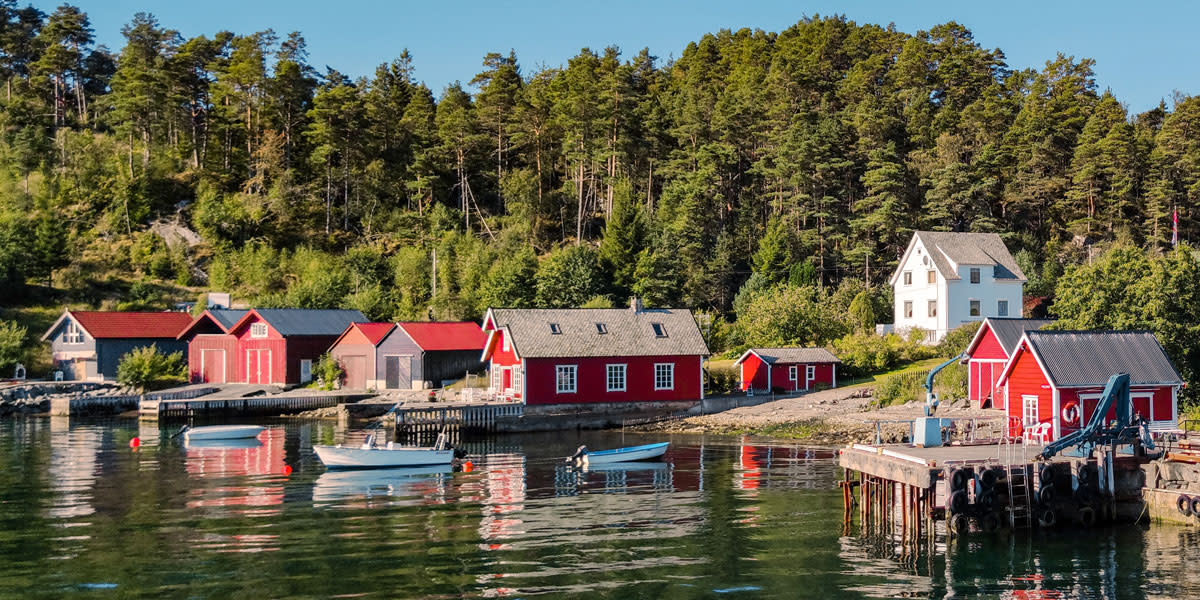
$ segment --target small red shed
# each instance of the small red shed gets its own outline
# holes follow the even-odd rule
[[[238,380],[244,383],[284,385],[311,382],[313,364],[347,328],[351,323],[368,321],[360,311],[332,309],[250,309],[227,332],[237,339],[236,352]]]
[[[739,367],[742,390],[794,392],[807,391],[819,385],[836,387],[836,367],[841,361],[824,348],[751,348],[735,361],[734,365]]]
[[[229,329],[241,319],[248,311],[244,310],[212,308],[205,311],[193,319],[186,329],[177,338],[187,343],[188,352],[189,380],[194,383],[225,383],[238,381],[237,358],[237,338],[229,333]]]
[[[999,392],[998,380],[1010,356],[1026,331],[1037,330],[1053,322],[1053,320],[988,317],[983,321],[965,352],[966,358],[962,361],[968,365],[968,398],[982,408],[991,407],[1004,409],[1004,395]]]
[[[1111,376],[1120,373],[1129,373],[1131,381],[1131,394],[1135,412],[1147,419],[1152,430],[1174,429],[1178,424],[1178,391],[1184,385],[1181,377],[1152,333],[1143,331],[1028,331],[1022,337],[1000,377],[999,383],[1007,397],[1007,413],[1011,421],[1018,419],[1025,428],[1044,423],[1051,424],[1051,439],[1056,439],[1079,428],[1089,420],[1106,383]]]
[[[481,357],[490,367],[490,395],[532,404],[566,404],[612,402],[693,401],[704,399],[702,361],[709,351],[689,309],[645,309],[634,299],[629,309],[489,309],[482,328],[489,334]]]

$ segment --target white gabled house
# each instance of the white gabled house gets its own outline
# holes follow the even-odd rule
[[[969,321],[980,321],[987,317],[1021,317],[1023,289],[1026,278],[998,234],[990,233],[964,233],[916,231],[890,281],[894,291],[894,330],[903,333],[917,327],[925,331],[929,342],[937,342],[950,331]]]

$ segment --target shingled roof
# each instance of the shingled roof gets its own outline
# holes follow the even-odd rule
[[[906,253],[911,252],[915,241],[919,240],[944,278],[951,280],[961,279],[954,265],[993,266],[993,277],[997,280],[1026,281],[1026,277],[998,234],[990,233],[948,232],[916,231]],[[899,269],[892,279],[893,284],[898,275]]]
[[[784,364],[802,363],[807,364],[832,363],[841,363],[839,359],[826,349],[818,347],[808,348],[792,347],[794,348],[752,348],[746,351],[734,364],[740,364],[752,353],[758,356],[765,362],[772,365],[779,363]]]
[[[1058,387],[1103,386],[1113,374],[1129,373],[1132,385],[1182,385],[1182,379],[1154,335],[1146,331],[1029,331],[1024,336],[1046,370],[1051,383]]]
[[[519,356],[526,358],[573,357],[709,355],[709,351],[690,310],[684,309],[490,309],[485,323],[490,322],[497,328],[506,328]]]

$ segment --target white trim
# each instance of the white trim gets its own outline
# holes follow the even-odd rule
[[[1022,424],[1025,429],[1040,423],[1039,417],[1040,413],[1040,394],[1021,394],[1022,406],[1021,416],[1022,420]],[[1032,423],[1028,422],[1028,403],[1033,400],[1034,412],[1034,418]]]
[[[1061,399],[1059,390],[1051,385],[1052,393],[1052,425],[1054,439],[1059,439],[1062,435],[1061,431],[1062,427],[1061,418]]]
[[[806,373],[805,380],[806,378],[805,388],[806,390],[811,389],[812,382],[816,379],[816,364],[806,364]]]
[[[578,364],[569,364],[559,365],[555,364],[555,394],[572,394],[577,393],[578,387]],[[560,385],[559,377],[560,370],[569,369],[571,374],[571,387],[567,389]],[[510,383],[511,386],[511,378]]]
[[[788,375],[789,381],[794,382],[798,382],[798,371],[799,365],[788,365]]]
[[[705,360],[702,356],[698,362],[699,366],[699,373],[700,381],[699,379],[700,389],[700,399],[703,400],[705,396],[705,391],[704,366]]]
[[[606,392],[626,392],[628,387],[627,378],[627,363],[605,363],[605,386]],[[612,387],[611,382],[612,376],[609,370],[614,367],[620,367],[621,371],[621,386],[618,388]]]
[[[654,390],[659,391],[670,390],[674,390],[675,376],[675,363],[654,363],[653,378]],[[660,366],[670,366],[670,387],[660,387],[659,384],[658,374]]]
[[[66,321],[62,338],[64,345],[82,345],[86,342],[86,337],[82,326],[72,318]],[[73,333],[78,341],[72,341],[70,337]]]
[[[833,388],[837,388],[836,363],[831,363],[832,385]]]
[[[266,322],[260,321],[258,322],[250,323],[250,337],[253,339],[266,339],[269,335],[269,330]]]

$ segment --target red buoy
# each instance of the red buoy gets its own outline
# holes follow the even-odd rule
[[[473,463],[469,461],[467,461],[462,464],[463,472],[468,473],[472,472],[473,470]]]
[[[129,447],[135,449],[140,448],[140,438],[136,437],[131,438],[129,442]]]
[[[286,477],[292,473],[293,469],[290,465],[285,465],[283,469],[283,473]]]

